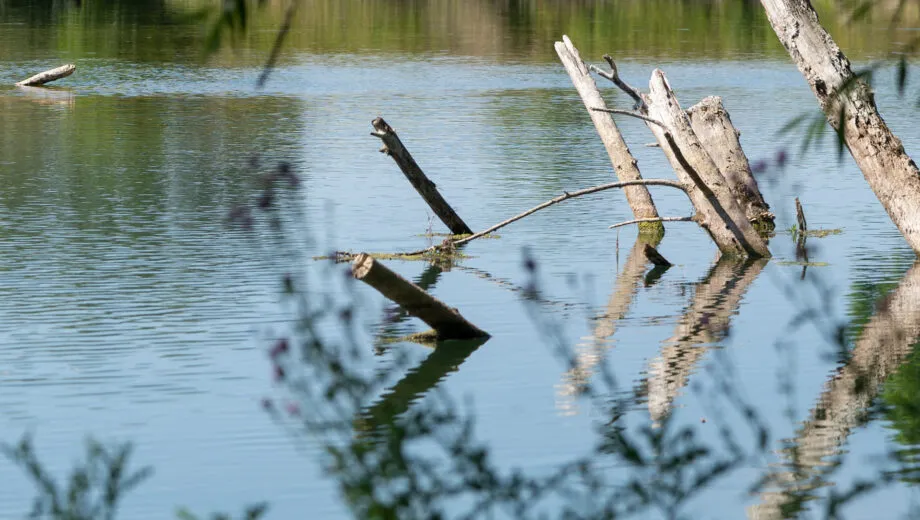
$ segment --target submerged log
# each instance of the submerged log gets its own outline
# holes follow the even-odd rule
[[[381,139],[383,143],[382,152],[393,158],[411,184],[434,212],[453,234],[472,234],[473,232],[441,195],[436,186],[424,173],[404,146],[395,132],[382,118],[378,117],[371,121],[375,131],[370,134]]]
[[[709,96],[687,110],[692,129],[699,139],[703,147],[713,160],[728,184],[730,190],[742,208],[749,221],[761,232],[770,232],[775,228],[774,221],[775,215],[769,210],[769,206],[764,199],[739,140],[740,133],[734,126],[719,96]]]
[[[466,339],[488,337],[489,335],[468,321],[455,309],[448,306],[379,262],[366,253],[361,253],[355,259],[352,266],[353,276],[374,288],[386,297],[398,304],[410,314],[419,318],[434,329],[439,340],[454,339]]]
[[[647,122],[682,183],[690,185],[689,196],[697,212],[700,224],[711,236],[723,254],[735,256],[771,257],[765,241],[754,229],[731,192],[728,184],[692,129],[688,116],[681,108],[662,71],[657,68],[652,74],[647,104],[648,115],[662,125]]]
[[[761,0],[773,29],[813,91],[831,126],[841,133],[845,143],[870,186],[894,223],[916,253],[920,252],[920,169],[907,154],[900,140],[891,131],[879,113],[870,87],[852,72],[850,62],[820,23],[816,13],[809,0]]]
[[[75,70],[75,65],[71,64],[68,64],[63,66],[42,72],[15,84],[17,86],[38,86],[60,79],[64,78],[72,74]]]
[[[594,110],[591,108],[608,108],[589,72],[589,68],[581,58],[578,50],[567,36],[563,36],[563,42],[555,42],[555,49],[574,85],[586,107],[611,161],[618,179],[622,181],[638,180],[642,178],[635,160],[610,114]],[[659,216],[648,189],[644,186],[632,186],[624,189],[627,200],[636,219],[653,219]],[[653,233],[664,233],[661,222],[645,221],[640,224],[640,230]]]

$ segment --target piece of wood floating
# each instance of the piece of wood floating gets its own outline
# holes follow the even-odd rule
[[[722,104],[722,99],[717,96],[709,96],[687,110],[692,129],[699,139],[703,147],[713,160],[728,184],[730,190],[743,209],[749,221],[759,230],[766,232],[772,231],[775,227],[774,222],[775,216],[762,196],[757,182],[753,175],[748,159],[743,150],[739,139],[740,133],[733,124],[727,111]]]
[[[424,173],[391,127],[382,118],[378,117],[371,122],[375,131],[370,134],[381,139],[383,146],[380,151],[393,158],[411,184],[434,212],[453,234],[472,234],[473,232],[441,195],[436,186]]]
[[[647,259],[652,262],[654,265],[662,267],[669,267],[673,265],[650,244],[646,243],[644,247],[643,251]]]
[[[15,84],[17,86],[39,86],[71,75],[75,70],[75,65],[71,64],[68,64],[63,66],[42,72]]]
[[[691,186],[688,194],[697,212],[699,223],[711,236],[723,254],[736,256],[771,257],[767,244],[749,222],[715,163],[703,147],[691,126],[688,116],[682,109],[664,74],[659,68],[652,72],[648,101],[648,115],[661,124],[647,123],[682,182]]]
[[[575,87],[585,105],[608,154],[618,179],[622,181],[638,180],[642,178],[635,160],[610,114],[594,110],[591,108],[608,108],[594,80],[589,73],[589,68],[581,58],[578,50],[567,36],[563,36],[563,42],[555,42],[555,49]],[[651,219],[659,216],[648,189],[644,186],[631,186],[624,190],[627,200],[636,219]],[[649,232],[662,233],[664,228],[660,223],[646,221],[643,225]]]
[[[390,269],[366,253],[361,253],[355,259],[352,265],[352,273],[355,278],[368,284],[389,299],[398,304],[410,314],[419,318],[435,330],[439,339],[466,339],[488,337],[489,335],[468,321],[455,309],[448,306]]]

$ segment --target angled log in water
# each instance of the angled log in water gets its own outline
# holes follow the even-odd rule
[[[455,309],[448,306],[365,253],[361,253],[355,259],[352,266],[352,273],[355,278],[366,283],[403,308],[409,313],[423,321],[434,329],[439,340],[454,339],[466,339],[488,337],[489,335],[468,321]]]
[[[748,160],[741,146],[739,138],[740,133],[734,126],[722,103],[722,99],[717,96],[710,96],[688,109],[687,113],[693,130],[727,182],[730,190],[744,211],[748,219],[758,231],[769,232],[775,228],[774,222],[775,216],[770,210],[759,189],[758,183],[754,177]]]
[[[732,193],[728,184],[692,129],[688,116],[681,108],[662,71],[657,68],[652,74],[647,105],[648,115],[659,124],[647,123],[675,170],[680,181],[691,186],[689,196],[697,212],[700,226],[708,232],[723,254],[734,256],[769,257],[770,253],[764,240],[754,229]]]
[[[827,485],[824,475],[831,467],[830,463],[855,429],[866,424],[866,419],[884,383],[907,359],[920,337],[920,264],[915,264],[906,274],[896,289],[882,300],[878,311],[864,328],[862,334],[851,351],[849,361],[831,376],[810,415],[791,442],[784,441],[783,445],[796,447],[783,449],[782,454],[784,459],[780,467],[790,469],[774,473],[768,482],[773,489],[762,494],[762,503],[748,508],[748,517],[759,520],[788,518],[788,506],[797,502],[798,498]]]
[[[393,158],[408,180],[437,216],[448,228],[454,235],[472,234],[473,232],[441,195],[436,186],[424,173],[404,146],[395,132],[382,118],[378,117],[371,122],[375,130],[370,134],[381,139],[383,146],[380,151]]]
[[[692,302],[679,320],[672,336],[663,343],[660,355],[651,362],[648,372],[647,386],[649,413],[654,422],[661,421],[670,411],[674,401],[696,368],[699,361],[712,345],[724,339],[728,333],[732,317],[736,315],[744,294],[763,269],[767,260],[761,259],[739,262],[735,259],[722,256],[704,280],[697,285]]]
[[[642,179],[637,164],[610,114],[592,110],[593,107],[608,108],[590,73],[589,68],[581,58],[579,52],[567,36],[563,36],[563,42],[555,42],[555,49],[568,74],[586,107],[606,150],[619,181],[629,181]],[[626,198],[636,219],[652,219],[659,216],[648,189],[643,186],[633,186],[625,189]],[[640,224],[640,231],[656,234],[663,234],[663,225],[659,222],[647,221]]]
[[[920,253],[920,170],[907,154],[900,140],[892,133],[878,111],[871,88],[854,74],[847,58],[820,23],[816,13],[809,0],[761,0],[773,29],[813,91],[831,126],[842,133],[844,141],[868,183],[894,223],[916,253]]]
[[[75,70],[75,65],[71,64],[68,64],[63,66],[42,72],[22,81],[16,83],[15,86],[39,86],[60,79],[64,78],[72,74]]]

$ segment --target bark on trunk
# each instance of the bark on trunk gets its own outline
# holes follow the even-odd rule
[[[555,42],[555,49],[567,72],[586,107],[597,131],[605,147],[618,179],[623,182],[642,179],[637,164],[615,123],[611,114],[592,110],[592,108],[608,108],[594,80],[590,75],[588,67],[581,58],[579,52],[567,36],[563,36],[563,42]],[[658,214],[648,189],[643,186],[634,186],[625,189],[626,198],[636,219],[657,218]],[[640,223],[640,231],[656,233],[663,233],[663,225],[659,222]]]
[[[381,151],[393,158],[406,177],[432,210],[453,234],[472,234],[473,232],[444,199],[438,191],[434,182],[430,181],[401,142],[398,136],[393,130],[383,119],[378,117],[372,121],[372,125],[376,131],[371,134],[381,139],[384,145]]]
[[[16,86],[39,86],[71,75],[75,70],[75,65],[71,64],[69,64],[40,73],[20,82],[16,83]]]
[[[722,253],[734,256],[769,257],[770,253],[763,238],[753,228],[731,192],[728,184],[692,129],[688,116],[681,108],[662,71],[656,68],[652,75],[647,103],[649,116],[662,124],[665,128],[653,123],[648,124],[676,172],[680,181],[691,186],[688,194],[698,213],[700,225],[710,234]]]
[[[364,252],[356,257],[352,266],[352,272],[355,278],[365,282],[402,307],[409,313],[421,319],[435,330],[439,339],[468,339],[490,336],[465,319],[457,310],[450,307],[391,270]]]
[[[752,173],[748,159],[744,153],[739,140],[740,133],[734,126],[719,96],[710,96],[688,109],[687,113],[693,130],[727,182],[730,189],[749,220],[759,232],[768,232],[774,229],[774,216],[761,193],[757,182]]]
[[[868,183],[897,227],[915,252],[920,253],[920,170],[906,153],[900,140],[894,136],[878,112],[871,89],[862,81],[854,77],[849,61],[819,22],[817,14],[808,0],[761,0],[773,29],[812,89],[831,125],[843,134],[844,141]]]

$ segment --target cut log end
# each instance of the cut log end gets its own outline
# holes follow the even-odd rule
[[[356,279],[361,280],[367,276],[373,266],[374,260],[371,256],[366,253],[360,253],[355,258],[352,265],[352,271],[353,275]]]

